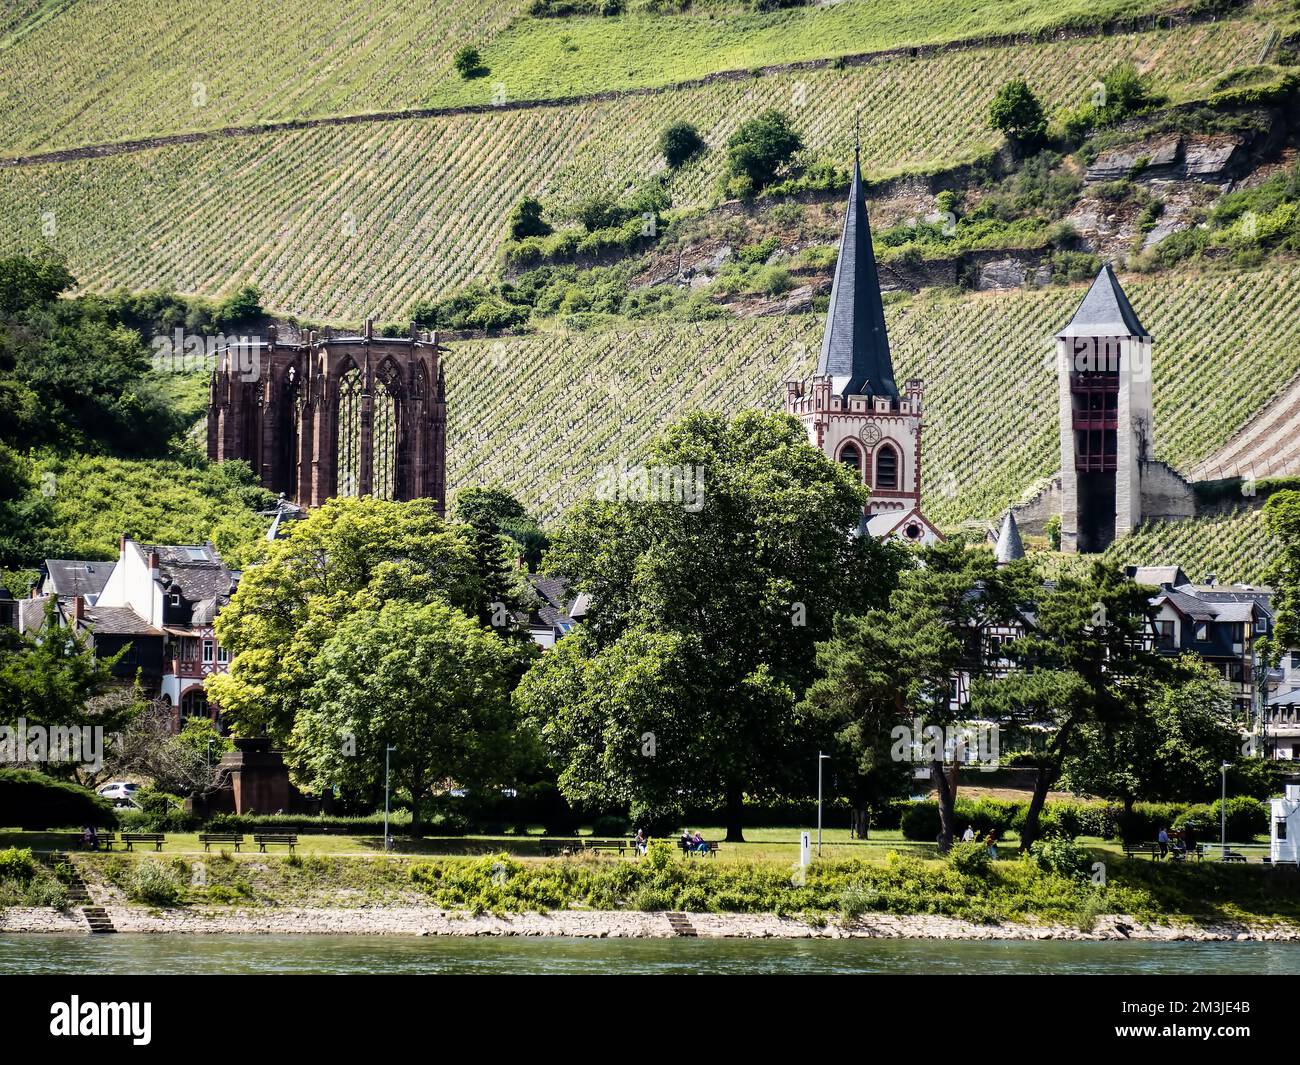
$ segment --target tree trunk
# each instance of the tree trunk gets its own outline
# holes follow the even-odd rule
[[[1069,719],[1058,731],[1051,748],[1039,764],[1034,790],[1021,833],[1020,851],[1025,853],[1038,838],[1040,814],[1045,804],[1048,792],[1059,777],[1074,722]]]
[[[936,784],[941,827],[937,842],[940,853],[947,853],[952,845],[955,832],[956,765],[950,783],[944,772],[944,762],[935,759],[931,764],[931,775]]]
[[[1034,789],[1021,832],[1020,850],[1025,853],[1038,837],[1040,816],[1048,792],[1057,775],[1056,768],[1046,763],[1039,766]]]
[[[859,839],[869,839],[869,809],[865,807],[857,807],[852,810],[851,817],[851,837]]]
[[[725,806],[726,833],[725,842],[734,843],[743,843],[743,787],[738,784],[729,784],[726,789]]]

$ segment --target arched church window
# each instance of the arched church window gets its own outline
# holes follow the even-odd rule
[[[861,452],[855,443],[849,443],[842,448],[839,454],[839,461],[851,469],[860,479],[862,474],[862,463]]]
[[[337,495],[341,497],[356,497],[360,495],[361,403],[362,381],[359,369],[354,366],[340,379],[339,390],[337,444]]]
[[[880,447],[876,460],[876,477],[874,487],[881,490],[897,490],[899,486],[898,481],[898,453],[889,443]]]
[[[400,426],[400,374],[393,361],[386,361],[380,368],[376,378],[373,435],[373,462],[374,494],[379,498],[390,500],[397,498],[398,445]]]

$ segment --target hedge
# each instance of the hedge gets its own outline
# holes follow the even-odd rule
[[[1161,827],[1182,829],[1190,820],[1204,843],[1218,838],[1220,801],[1207,806],[1172,803],[1137,803],[1127,824],[1120,804],[1093,802],[1048,802],[1040,815],[1040,834],[1068,837],[1088,836],[1109,839],[1154,840]],[[990,799],[968,800],[958,798],[956,805],[956,831],[959,836],[969,826],[981,837],[992,831],[999,835],[1009,830],[1019,831],[1023,826],[1029,803]],[[1247,842],[1268,830],[1268,806],[1260,800],[1244,797],[1229,798],[1227,806],[1227,838],[1234,842]],[[906,803],[900,820],[904,839],[927,842],[935,842],[940,830],[938,806],[934,801]]]
[[[18,769],[0,769],[0,825],[32,830],[88,826],[111,826],[114,822],[112,805],[88,789],[69,782],[55,779],[35,771]]]

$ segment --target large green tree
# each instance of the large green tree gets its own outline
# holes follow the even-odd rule
[[[1273,568],[1275,626],[1271,641],[1271,660],[1276,663],[1278,649],[1300,646],[1300,491],[1288,490],[1273,493],[1265,504],[1264,514],[1267,525],[1279,548],[1278,557]]]
[[[509,700],[517,654],[502,639],[454,607],[435,601],[420,605],[398,600],[342,618],[312,664],[313,684],[307,691],[293,731],[293,748],[307,780],[319,787],[340,783],[364,790],[382,782],[388,746],[393,783],[409,792],[412,805],[411,834],[420,836],[425,803],[435,785],[483,786],[511,781],[518,735]]]
[[[437,514],[432,501],[393,502],[368,498],[331,500],[288,527],[286,536],[269,545],[266,560],[244,572],[236,593],[216,621],[217,638],[232,654],[229,672],[208,678],[209,693],[239,735],[266,733],[282,742],[287,741],[307,690],[315,682],[314,659],[338,626],[356,611],[378,609],[392,600],[421,604],[440,599],[472,615],[482,607],[481,587],[466,534],[447,525]]]
[[[1029,566],[1020,570],[1019,598],[1031,604],[1024,635],[1010,645],[1020,668],[1004,676],[986,679],[973,685],[972,709],[1012,731],[1032,731],[1047,738],[1036,748],[1037,774],[1021,835],[1021,849],[1026,849],[1038,838],[1039,818],[1049,790],[1058,782],[1065,762],[1085,742],[1090,730],[1129,727],[1151,713],[1151,703],[1159,683],[1169,678],[1170,663],[1150,648],[1148,627],[1152,589],[1129,581],[1116,569],[1097,560],[1085,574],[1067,574],[1053,585],[1042,585]]]
[[[808,780],[806,734],[793,710],[812,677],[815,644],[828,636],[837,613],[862,612],[885,600],[897,563],[894,553],[868,537],[853,536],[867,492],[851,475],[808,444],[804,428],[787,416],[745,412],[733,418],[697,412],[672,425],[650,446],[640,466],[602,471],[603,489],[568,513],[555,535],[547,566],[592,598],[585,638],[541,659],[520,692],[521,705],[547,738],[551,757],[569,794],[587,794],[593,783],[650,804],[663,797],[667,780],[680,771],[683,798],[723,802],[728,840],[743,839],[743,798]],[[624,720],[641,676],[636,670],[640,654],[666,687],[654,713]],[[663,771],[628,759],[632,756],[662,759]],[[653,756],[639,754],[645,733],[652,735]],[[621,694],[605,703],[610,685]]]
[[[954,686],[958,675],[980,671],[979,644],[983,625],[1005,613],[991,553],[968,548],[960,537],[924,550],[915,567],[903,571],[886,607],[837,621],[833,638],[818,646],[817,661],[821,676],[808,692],[805,710],[832,739],[834,755],[848,774],[861,822],[868,807],[903,791],[918,754],[925,756],[937,794],[941,824],[940,847],[945,850],[952,844],[960,754],[955,744],[925,742],[925,729],[949,729],[971,717]],[[901,748],[893,742],[895,728],[905,729],[912,741]]]
[[[1123,802],[1125,828],[1131,823],[1132,810],[1136,801],[1205,800],[1218,794],[1221,764],[1239,759],[1241,736],[1231,717],[1232,703],[1221,675],[1197,657],[1186,656],[1178,661],[1167,679],[1158,682],[1142,713],[1116,721],[1090,721],[1078,727],[1078,740],[1062,765],[1072,789]]]

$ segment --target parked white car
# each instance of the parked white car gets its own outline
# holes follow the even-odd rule
[[[112,801],[116,805],[133,805],[136,794],[140,789],[139,785],[135,783],[119,781],[105,783],[97,788],[97,794]]]

